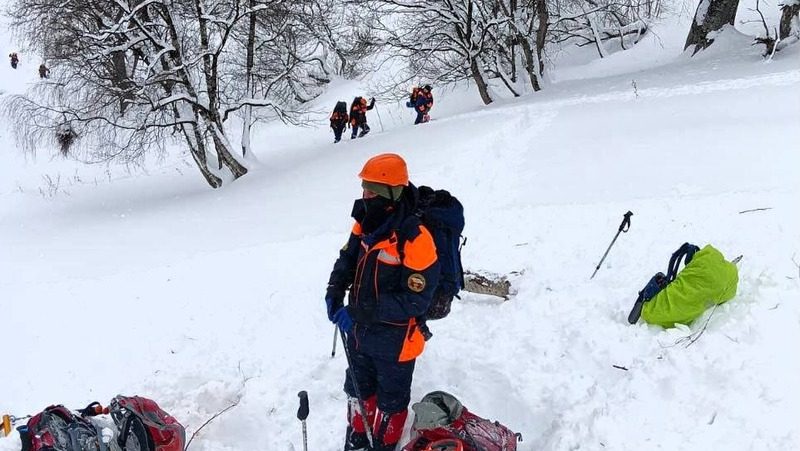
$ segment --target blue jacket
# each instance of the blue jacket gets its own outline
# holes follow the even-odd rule
[[[353,216],[356,221],[347,243],[341,250],[329,279],[328,296],[339,302],[344,298],[345,291],[349,289],[348,308],[355,321],[354,331],[357,346],[365,352],[401,361],[411,360],[421,353],[424,342],[416,326],[416,318],[426,313],[438,283],[440,271],[433,237],[413,213],[416,188],[409,184],[395,212],[384,224],[371,234],[362,234],[360,221],[364,214],[355,207]],[[404,249],[397,249],[400,241]],[[399,233],[408,234],[400,238]]]
[[[416,111],[420,112],[424,114],[429,112],[432,108],[433,104],[433,98],[432,93],[425,94],[424,92],[420,92],[416,99],[415,106]]]

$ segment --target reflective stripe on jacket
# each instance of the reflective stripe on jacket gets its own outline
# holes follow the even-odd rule
[[[364,242],[360,224],[356,222],[346,245],[341,251],[331,276],[331,286],[350,286],[349,303],[356,325],[354,329],[357,345],[366,352],[401,361],[413,360],[423,352],[424,339],[416,324],[416,317],[424,315],[430,304],[434,290],[438,283],[439,271],[435,245],[430,232],[418,222],[410,235],[405,239],[402,253],[398,248],[398,232],[392,231],[389,237],[379,241],[371,246]],[[418,221],[416,217],[407,219]]]

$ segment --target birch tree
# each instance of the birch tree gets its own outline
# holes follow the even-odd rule
[[[311,78],[294,79],[293,51],[303,46],[294,41],[292,47],[253,44],[253,69],[244,76],[252,81],[243,90],[230,70],[249,62],[237,40],[239,28],[251,29],[251,18],[271,17],[271,13],[289,9],[290,2],[280,0],[17,0],[10,5],[14,28],[33,50],[41,52],[50,63],[51,77],[27,95],[10,97],[4,102],[5,111],[16,118],[21,143],[28,148],[34,148],[67,129],[84,152],[86,160],[135,162],[146,154],[165,150],[165,144],[177,140],[183,142],[207,183],[214,188],[222,186],[224,180],[240,178],[248,170],[236,157],[224,125],[229,113],[245,107],[281,109],[284,104],[275,100],[282,95],[290,98],[289,104],[306,102],[316,94],[311,88],[325,82]],[[258,82],[254,75],[258,61],[267,64],[276,60],[282,63],[274,72],[283,76],[270,79],[274,86],[282,83],[282,88],[256,98],[252,86]]]

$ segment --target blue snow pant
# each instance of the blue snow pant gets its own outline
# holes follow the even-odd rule
[[[338,142],[340,141],[344,130],[345,130],[346,126],[346,124],[338,124],[331,127],[333,129],[335,137],[335,141]]]
[[[380,336],[376,337],[375,334],[383,335],[383,332],[390,332],[393,336],[395,331],[374,331],[375,327],[380,329],[387,328],[398,329],[401,338],[404,334],[406,327],[396,328],[391,326],[372,326],[373,331],[367,330],[368,338],[359,333],[360,344],[367,345],[357,347],[353,334],[348,334],[347,346],[349,350],[355,376],[362,400],[377,394],[377,408],[388,414],[399,412],[406,410],[410,402],[410,391],[415,364],[415,360],[404,362],[398,362],[396,357],[399,352],[390,348],[395,348],[393,337],[384,337],[389,339],[385,342],[389,349],[376,349],[368,342],[376,343],[385,341]],[[349,371],[346,371],[344,390],[349,396],[357,397]]]
[[[369,132],[370,128],[366,122],[367,121],[363,121],[365,122],[357,123],[354,125],[352,125],[352,130],[351,139],[355,138],[358,136],[363,136]],[[358,135],[358,131],[360,127],[362,131],[361,131],[360,135]]]

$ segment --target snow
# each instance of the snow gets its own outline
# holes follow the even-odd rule
[[[474,86],[435,87],[434,122],[413,127],[413,110],[381,101],[368,115],[373,130],[366,138],[334,144],[324,116],[337,100],[365,94],[368,83],[337,80],[318,102],[322,112],[316,129],[259,124],[252,141],[255,163],[247,176],[217,191],[208,188],[184,151],[146,164],[147,172],[50,159],[50,148],[28,158],[19,153],[5,121],[0,138],[0,322],[6,353],[0,372],[0,412],[23,416],[58,402],[77,409],[95,400],[106,403],[117,393],[150,396],[194,433],[205,420],[238,400],[238,405],[206,426],[192,442],[191,450],[302,450],[301,426],[295,416],[298,390],[309,391],[309,450],[340,450],[345,426],[344,354],[329,358],[334,331],[325,314],[323,296],[331,266],[350,229],[349,210],[360,189],[356,175],[366,158],[380,152],[399,152],[407,159],[413,182],[452,190],[466,206],[468,242],[462,255],[467,268],[510,275],[517,294],[508,301],[464,293],[448,318],[430,324],[434,335],[418,363],[411,400],[437,389],[451,392],[476,414],[499,420],[524,436],[519,450],[800,449],[800,354],[800,213],[796,204],[800,190],[800,49],[789,47],[766,64],[748,37],[729,29],[710,48],[691,58],[681,52],[691,16],[659,24],[635,48],[598,59],[593,48],[560,53],[543,92],[483,107]],[[689,327],[669,329],[625,322],[637,293],[655,271],[664,271],[670,254],[685,241],[716,245],[730,260],[741,253],[739,294]],[[22,51],[19,70],[0,64],[0,91],[19,92],[36,80],[37,59]],[[594,280],[588,279],[627,210],[633,211],[631,231],[620,236]],[[19,450],[17,434],[0,440],[0,451]],[[6,53],[19,49],[3,34]],[[688,347],[685,337],[699,334],[703,335]]]

